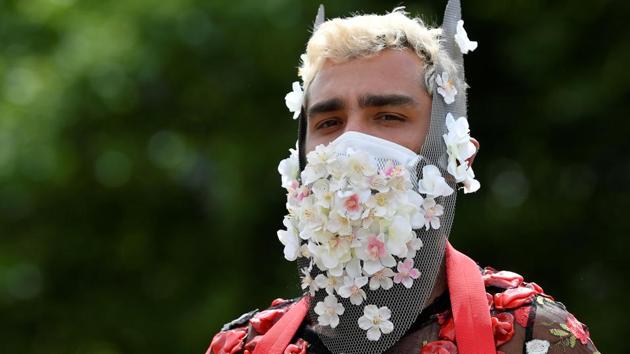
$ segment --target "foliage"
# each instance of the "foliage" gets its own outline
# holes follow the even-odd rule
[[[297,295],[297,272],[282,258],[282,246],[274,236],[282,221],[284,198],[275,166],[294,143],[296,126],[282,99],[296,77],[296,67],[316,11],[317,3],[282,0],[263,1],[187,0],[150,1],[0,0],[0,319],[0,353],[202,353],[221,324],[254,307],[266,307],[273,297]],[[622,352],[628,345],[615,336],[628,322],[616,309],[624,306],[628,285],[623,272],[629,240],[627,222],[630,170],[627,114],[630,83],[627,2],[598,1],[544,3],[538,0],[496,1],[463,1],[468,34],[481,44],[467,59],[471,129],[482,145],[474,170],[485,188],[478,194],[460,199],[452,241],[481,263],[520,272],[565,303],[590,329],[595,342],[603,352]],[[355,11],[384,12],[400,4],[396,1],[351,1],[326,3],[328,16],[345,16]],[[411,13],[423,13],[430,23],[441,17],[442,0],[407,4]]]

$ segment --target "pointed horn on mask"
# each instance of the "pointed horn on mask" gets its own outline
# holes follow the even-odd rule
[[[316,31],[319,27],[325,20],[325,12],[324,5],[322,4],[320,4],[318,10],[314,23],[313,27],[313,31]]]
[[[446,38],[446,48],[449,55],[456,63],[458,66],[463,67],[463,55],[454,40],[454,37],[457,31],[457,24],[461,19],[461,5],[460,0],[449,0],[445,9],[442,26],[443,34],[444,38]]]

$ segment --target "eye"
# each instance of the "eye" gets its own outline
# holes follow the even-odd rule
[[[331,119],[327,119],[323,120],[316,125],[315,128],[317,130],[330,128],[341,124],[340,120],[338,118],[335,118]]]
[[[398,115],[387,113],[379,115],[375,118],[378,120],[387,121],[385,122],[394,121],[403,121],[407,120],[403,117]]]

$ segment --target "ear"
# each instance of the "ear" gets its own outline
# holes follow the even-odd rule
[[[480,147],[480,143],[474,138],[471,137],[470,141],[472,142],[476,149],[475,153],[467,160],[468,164],[468,166],[472,166],[473,163],[477,153],[478,152]]]

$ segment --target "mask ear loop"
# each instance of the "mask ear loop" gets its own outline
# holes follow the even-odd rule
[[[298,122],[298,144],[299,168],[302,172],[306,164],[305,149],[306,133],[307,127],[306,112],[302,106]],[[318,8],[317,14],[313,26],[313,32],[317,31],[320,26],[325,22],[325,8],[323,4],[320,4]],[[306,88],[303,89],[306,91]]]
[[[307,127],[306,112],[302,106],[301,112],[298,118],[298,147],[299,167],[300,171],[304,170],[306,163],[305,147]]]

